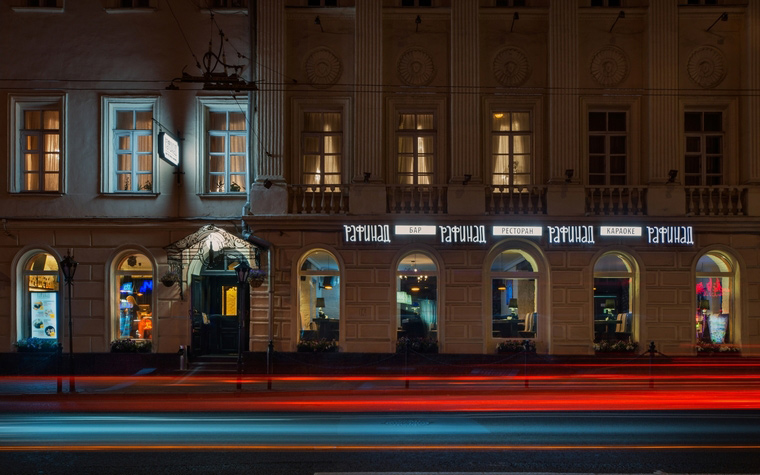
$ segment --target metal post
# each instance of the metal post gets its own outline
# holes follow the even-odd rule
[[[243,305],[245,301],[244,294],[247,288],[249,278],[251,274],[251,267],[244,261],[237,265],[235,269],[237,277],[237,302],[238,324],[238,344],[237,367],[237,389],[242,391],[242,370],[243,362],[242,358],[243,344],[243,328],[244,310]]]
[[[60,265],[67,287],[68,309],[68,328],[69,350],[69,371],[70,375],[69,384],[69,392],[76,392],[74,374],[75,374],[73,352],[73,335],[72,312],[72,288],[74,275],[78,264],[73,257],[71,248],[65,258],[61,260]]]

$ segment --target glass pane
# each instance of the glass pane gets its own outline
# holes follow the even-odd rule
[[[706,146],[705,152],[709,154],[722,154],[722,136],[709,135],[705,137],[705,148]]]
[[[46,173],[44,177],[44,187],[45,191],[59,191],[59,177],[58,173]]]
[[[36,271],[58,271],[58,263],[56,259],[51,255],[46,253],[38,253],[33,256],[28,260],[26,265],[25,270]],[[57,280],[57,274],[56,277],[56,282]]]
[[[42,111],[28,110],[24,112],[24,128],[27,130],[37,130],[41,129],[42,115]]]
[[[493,336],[497,338],[535,338],[537,329],[536,300],[536,279],[510,279],[498,278],[492,280],[492,326]]]
[[[139,135],[138,138],[138,152],[152,152],[152,135]]]
[[[715,132],[722,132],[722,112],[704,112],[704,131]]]
[[[525,131],[530,130],[530,112],[513,112],[512,115],[512,131]]]
[[[245,172],[245,156],[239,155],[230,155],[230,172]]]
[[[516,250],[507,250],[499,254],[494,260],[491,267],[491,272],[535,272],[536,267],[532,258],[526,254]]]
[[[502,154],[507,154],[510,152],[509,147],[509,137],[505,135],[494,135],[492,138],[493,153]]]
[[[594,267],[594,273],[613,272],[631,272],[631,269],[627,260],[617,254],[607,254],[598,259]]]
[[[701,173],[701,156],[685,156],[685,173],[692,174],[697,174]]]
[[[209,139],[209,149],[210,153],[225,153],[225,136],[211,136]]]
[[[59,127],[59,111],[43,111],[43,128],[47,130],[57,130]]]
[[[623,112],[610,112],[608,115],[608,131],[626,131],[626,114]]]
[[[126,151],[131,149],[131,137],[127,135],[122,135],[117,138],[118,144],[117,146],[118,150]]]
[[[589,173],[605,173],[606,166],[604,156],[589,156]]]
[[[614,154],[626,154],[626,136],[610,136],[610,148],[609,153]]]
[[[337,112],[332,113],[324,113],[324,126],[323,131],[328,132],[334,131],[338,131],[342,130],[341,119],[341,114]]]
[[[610,158],[610,173],[621,174],[626,172],[626,156],[614,156]]]
[[[227,130],[226,118],[227,116],[225,112],[209,112],[209,130],[221,131],[222,130]]]
[[[224,156],[212,155],[209,161],[209,172],[225,172],[225,161]]]
[[[706,158],[706,173],[711,174],[718,174],[722,173],[722,156],[710,156]]]
[[[403,155],[398,156],[398,172],[403,173],[412,173],[414,169],[413,168],[413,156]]]
[[[320,170],[320,164],[321,160],[319,155],[304,155],[304,172],[309,173],[318,173]]]
[[[138,156],[138,171],[152,171],[152,155],[147,155],[143,154]]]
[[[209,191],[213,193],[220,192],[218,193],[225,192],[225,184],[223,176],[216,175],[209,177]]]
[[[519,154],[524,154],[531,153],[531,148],[530,150],[531,142],[531,137],[527,135],[518,135],[513,138],[514,149],[514,153]]]
[[[229,130],[233,130],[238,131],[246,130],[246,125],[245,114],[241,112],[229,112]]]
[[[518,156],[513,157],[513,172],[516,174],[525,174],[530,172],[530,161],[528,156],[522,156],[518,155]]]
[[[230,138],[230,153],[236,153],[240,154],[246,152],[246,136],[231,135]]]
[[[510,131],[510,126],[509,113],[501,112],[496,112],[492,114],[492,131]]]
[[[325,173],[340,173],[340,156],[325,156]]]
[[[59,134],[45,134],[43,138],[44,144],[44,151],[49,152],[60,152],[59,143]]]
[[[418,156],[418,173],[421,175],[428,175],[433,173],[433,157],[429,155]],[[419,182],[422,184],[422,181]]]
[[[117,189],[121,191],[132,191],[131,184],[131,175],[127,174],[118,174],[117,177],[117,183],[118,181]]]
[[[598,135],[592,135],[588,137],[589,149],[589,153],[597,154],[601,154],[605,153],[605,137]]]
[[[137,176],[138,184],[138,191],[151,192],[153,187],[151,174],[142,174]]]
[[[39,136],[37,135],[25,135],[26,143],[25,149],[29,151],[35,151],[39,149]]]
[[[705,179],[705,186],[717,186],[722,185],[722,177],[720,176],[711,176],[707,175]]]
[[[38,154],[30,154],[28,153],[24,155],[25,171],[39,171],[39,162],[40,162]]]
[[[686,153],[701,153],[701,137],[686,137]]]
[[[401,153],[410,154],[414,152],[414,138],[409,136],[403,136],[398,138],[398,152]]]
[[[399,130],[414,129],[416,124],[415,123],[415,114],[399,114],[399,123],[398,128]]]
[[[304,139],[304,153],[320,153],[320,138],[316,136],[305,136]]]
[[[317,132],[322,131],[322,112],[304,112],[304,131]]]
[[[132,169],[132,158],[131,154],[121,154],[117,156],[117,171],[128,171]]]
[[[239,175],[233,174],[229,176],[231,181],[230,191],[235,192],[242,192],[246,191],[245,182],[245,175]]]
[[[606,114],[602,112],[589,112],[589,131],[606,131]]]
[[[417,144],[419,153],[434,153],[433,146],[434,144],[433,137],[427,136],[422,137],[418,137]]]
[[[146,111],[136,111],[136,117],[137,121],[136,128],[138,130],[152,130],[152,113],[151,109]]]
[[[731,272],[732,270],[730,263],[727,259],[720,255],[716,254],[706,254],[699,259],[696,268],[696,273],[716,273]]]
[[[59,154],[55,153],[51,154],[45,154],[45,165],[44,169],[48,172],[55,172],[59,171]]]
[[[330,153],[337,154],[342,152],[342,136],[338,135],[332,135],[324,137],[324,153]]]
[[[417,129],[422,129],[431,130],[434,128],[433,121],[433,114],[419,114],[417,117]]]
[[[685,132],[702,132],[701,118],[702,120],[702,114],[697,112],[685,112],[684,117],[684,128]]]
[[[133,111],[129,110],[120,110],[116,112],[116,130],[132,130],[134,125],[133,121],[134,117]]]
[[[24,191],[38,191],[40,188],[39,176],[36,172],[32,174],[24,174]]]

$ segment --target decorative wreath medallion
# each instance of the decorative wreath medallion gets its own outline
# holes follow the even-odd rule
[[[400,80],[407,85],[416,86],[423,86],[429,84],[434,79],[436,72],[432,59],[429,54],[420,49],[410,49],[401,55],[397,67]]]
[[[339,59],[333,52],[326,48],[319,48],[310,54],[306,60],[305,65],[305,70],[307,78],[312,86],[326,88],[336,83],[342,74],[342,65]]]
[[[519,49],[513,47],[509,47],[500,51],[496,56],[493,62],[493,72],[496,80],[504,86],[519,86],[523,84],[531,74],[530,66],[526,55]]]
[[[690,77],[695,83],[704,88],[712,88],[720,84],[725,77],[726,73],[725,59],[723,53],[719,50],[710,46],[704,46],[694,50],[688,59],[687,70]]]
[[[621,83],[627,77],[629,69],[627,57],[621,49],[613,46],[606,46],[595,53],[591,61],[590,70],[592,76],[601,86],[615,86]]]

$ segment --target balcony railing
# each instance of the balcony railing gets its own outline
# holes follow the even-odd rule
[[[348,212],[349,202],[347,187],[335,185],[289,185],[291,214],[344,214]]]
[[[386,188],[387,202],[387,212],[393,214],[447,214],[447,186],[425,185],[391,185]]]
[[[686,214],[696,216],[741,216],[747,214],[747,189],[738,187],[685,187],[686,199]]]
[[[625,186],[613,187],[600,187],[590,186],[586,188],[586,215],[647,215],[646,191],[646,187]]]
[[[546,202],[546,187],[537,186],[520,185],[516,186],[491,186],[486,189],[486,213],[493,215],[499,215],[506,214],[510,215],[519,214],[546,214],[547,207]]]

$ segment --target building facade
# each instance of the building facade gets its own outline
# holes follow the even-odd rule
[[[7,161],[0,263],[0,352],[29,335],[43,337],[49,325],[63,342],[64,287],[58,263],[70,251],[79,263],[72,295],[74,351],[107,351],[111,340],[151,340],[155,352],[174,352],[182,344],[200,353],[236,351],[238,314],[245,320],[245,351],[291,351],[332,340],[342,352],[390,353],[410,339],[435,344],[442,354],[490,354],[509,342],[533,341],[538,353],[588,355],[604,347],[643,347],[652,341],[667,355],[693,355],[698,348],[737,349],[750,356],[760,342],[760,187],[759,83],[760,4],[714,0],[427,0],[272,0],[253,2],[59,2],[43,7],[5,0],[0,20],[6,65],[0,88],[8,112],[0,121]],[[242,261],[267,273],[266,284],[239,293],[233,270]],[[38,32],[33,41],[17,41],[30,31]]]

